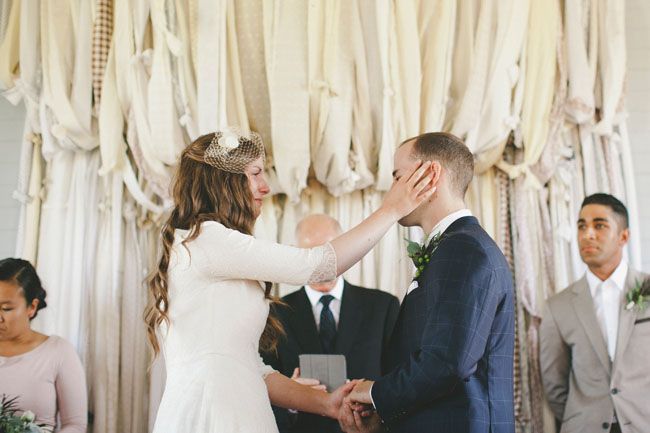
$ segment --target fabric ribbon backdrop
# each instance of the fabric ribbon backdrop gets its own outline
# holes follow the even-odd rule
[[[307,213],[322,212],[338,218],[348,229],[377,208],[391,183],[392,155],[399,141],[426,131],[449,131],[462,137],[475,155],[478,169],[467,198],[473,212],[506,253],[515,274],[517,299],[516,414],[518,432],[553,432],[555,428],[543,401],[538,363],[538,325],[544,301],[584,272],[577,250],[575,221],[583,195],[603,190],[621,198],[630,210],[632,235],[627,254],[632,266],[640,267],[637,205],[623,101],[626,60],[624,2],[605,0],[186,0],[3,0],[0,10],[0,84],[7,99],[26,108],[19,180],[14,197],[21,203],[16,255],[34,261],[48,291],[48,310],[38,318],[37,329],[66,338],[76,346],[87,370],[93,433],[147,432],[155,414],[161,383],[155,367],[149,376],[150,356],[141,315],[148,297],[143,281],[156,261],[159,229],[170,204],[169,183],[181,149],[199,135],[233,124],[260,132],[267,148],[267,169],[274,195],[266,200],[256,231],[257,236],[292,244],[296,222]],[[346,277],[352,282],[403,296],[412,274],[403,238],[410,233],[396,226]]]

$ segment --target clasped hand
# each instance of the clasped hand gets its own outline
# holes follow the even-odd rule
[[[341,429],[347,433],[373,433],[382,431],[380,419],[373,407],[370,392],[373,382],[364,380],[356,380],[354,386],[343,400],[339,410],[338,419]]]
[[[337,419],[343,431],[347,433],[373,433],[382,431],[380,420],[372,405],[372,400],[370,396],[370,390],[373,382],[361,379],[351,381],[343,385],[327,396],[327,411],[324,415]],[[292,377],[294,381],[320,391],[325,391],[325,386],[315,379],[305,378],[300,377],[300,371],[296,368]]]

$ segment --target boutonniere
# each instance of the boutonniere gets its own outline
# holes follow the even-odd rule
[[[425,269],[430,260],[431,256],[442,240],[442,233],[435,234],[427,245],[418,243],[405,238],[407,242],[407,253],[413,262],[416,268],[415,278],[417,279]]]
[[[632,289],[627,292],[626,297],[626,301],[627,303],[625,309],[627,310],[644,311],[647,306],[650,299],[650,277],[642,281],[637,281],[636,285]]]

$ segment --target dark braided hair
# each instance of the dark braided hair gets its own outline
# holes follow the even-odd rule
[[[37,316],[37,312],[47,306],[45,299],[46,297],[46,291],[42,286],[41,281],[37,274],[35,269],[30,262],[22,259],[14,258],[7,258],[0,261],[0,281],[7,282],[11,282],[19,286],[28,306],[36,299],[39,301],[34,316],[30,320]]]

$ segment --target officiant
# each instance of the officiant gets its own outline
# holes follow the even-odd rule
[[[381,376],[381,353],[387,343],[398,315],[399,305],[397,298],[383,291],[355,286],[340,278],[317,285],[305,286],[281,299],[286,305],[275,308],[274,312],[281,322],[287,335],[280,340],[276,354],[262,353],[266,363],[288,377],[298,378],[299,354],[343,354],[346,359],[348,379],[366,378],[371,379]],[[329,216],[316,214],[305,217],[296,227],[297,247],[310,248],[330,241],[342,233],[339,222]],[[323,417],[273,407],[280,433],[341,432],[337,421]]]

